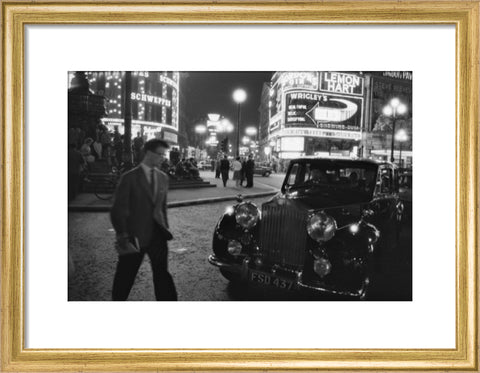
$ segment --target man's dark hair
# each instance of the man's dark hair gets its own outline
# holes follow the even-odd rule
[[[155,150],[159,147],[163,147],[167,149],[169,148],[169,147],[168,143],[163,140],[159,139],[151,139],[144,144],[144,150],[145,152],[150,151],[155,152]]]

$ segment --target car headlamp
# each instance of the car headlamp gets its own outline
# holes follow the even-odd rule
[[[322,278],[329,274],[331,272],[331,268],[332,266],[329,260],[325,258],[316,258],[314,261],[313,267],[314,271],[318,276]]]
[[[242,228],[246,229],[250,229],[255,226],[258,222],[261,214],[259,210],[256,205],[250,202],[245,202],[236,206],[235,211],[235,217],[236,221]]]
[[[229,254],[232,255],[236,256],[241,254],[242,250],[242,246],[239,241],[233,240],[229,240],[231,241],[228,241],[227,249]]]
[[[307,227],[307,232],[311,238],[318,242],[325,242],[329,240],[334,237],[337,227],[336,222],[334,218],[328,215],[323,212],[318,212],[313,214],[308,218]]]

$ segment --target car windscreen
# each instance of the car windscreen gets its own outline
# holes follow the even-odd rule
[[[316,194],[333,199],[338,203],[343,204],[361,202],[365,202],[371,199],[375,188],[378,166],[373,164],[343,161],[333,162],[335,161],[318,162],[294,162],[290,167],[285,184],[287,192],[300,191],[307,194]]]

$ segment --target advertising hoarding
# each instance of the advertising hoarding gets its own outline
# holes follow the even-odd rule
[[[337,72],[322,72],[320,76],[320,91],[344,94],[347,95],[351,95],[362,96],[364,92],[364,78],[354,74]]]
[[[282,152],[287,151],[292,151],[303,152],[304,150],[304,146],[305,138],[303,137],[282,137],[281,139],[281,143],[280,148]]]
[[[283,110],[282,102],[283,94],[287,91],[293,89],[301,89],[318,91],[319,87],[319,73],[314,71],[308,72],[279,72],[275,73],[272,79],[272,87],[270,93],[269,107],[270,109],[270,118],[274,117]]]
[[[285,128],[294,127],[310,127],[328,129],[354,131],[360,131],[362,127],[363,111],[363,98],[332,94],[310,92],[308,91],[293,91],[285,94]]]

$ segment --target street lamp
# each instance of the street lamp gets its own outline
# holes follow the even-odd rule
[[[245,133],[249,136],[256,136],[258,131],[257,130],[255,127],[247,127],[245,131]]]
[[[406,131],[404,130],[406,129],[399,129],[395,135],[395,140],[399,142],[400,144],[400,154],[399,156],[400,160],[399,162],[401,168],[402,166],[402,146],[404,141],[405,143],[408,139],[408,136]]]
[[[203,124],[199,124],[195,126],[195,131],[198,136],[199,134],[200,140],[200,142],[197,137],[197,143],[200,143],[201,145],[202,141],[203,135],[205,135],[207,131],[207,127]]]
[[[219,125],[217,127],[217,131],[220,133],[225,133],[225,140],[226,138],[228,143],[229,139],[228,133],[232,132],[234,128],[233,124],[226,118],[224,118],[219,121]],[[224,150],[226,151],[224,152],[229,153],[230,149],[228,148]]]
[[[237,127],[236,148],[236,156],[238,157],[240,154],[239,147],[240,149],[240,123],[241,105],[246,99],[247,96],[245,91],[242,89],[236,89],[233,93],[233,98],[234,100],[237,104]]]
[[[391,154],[390,160],[393,164],[394,160],[394,150],[395,132],[396,118],[397,114],[400,115],[406,113],[407,109],[406,105],[400,102],[399,98],[391,98],[390,103],[383,108],[383,114],[387,116],[391,116],[393,121],[392,126]]]

